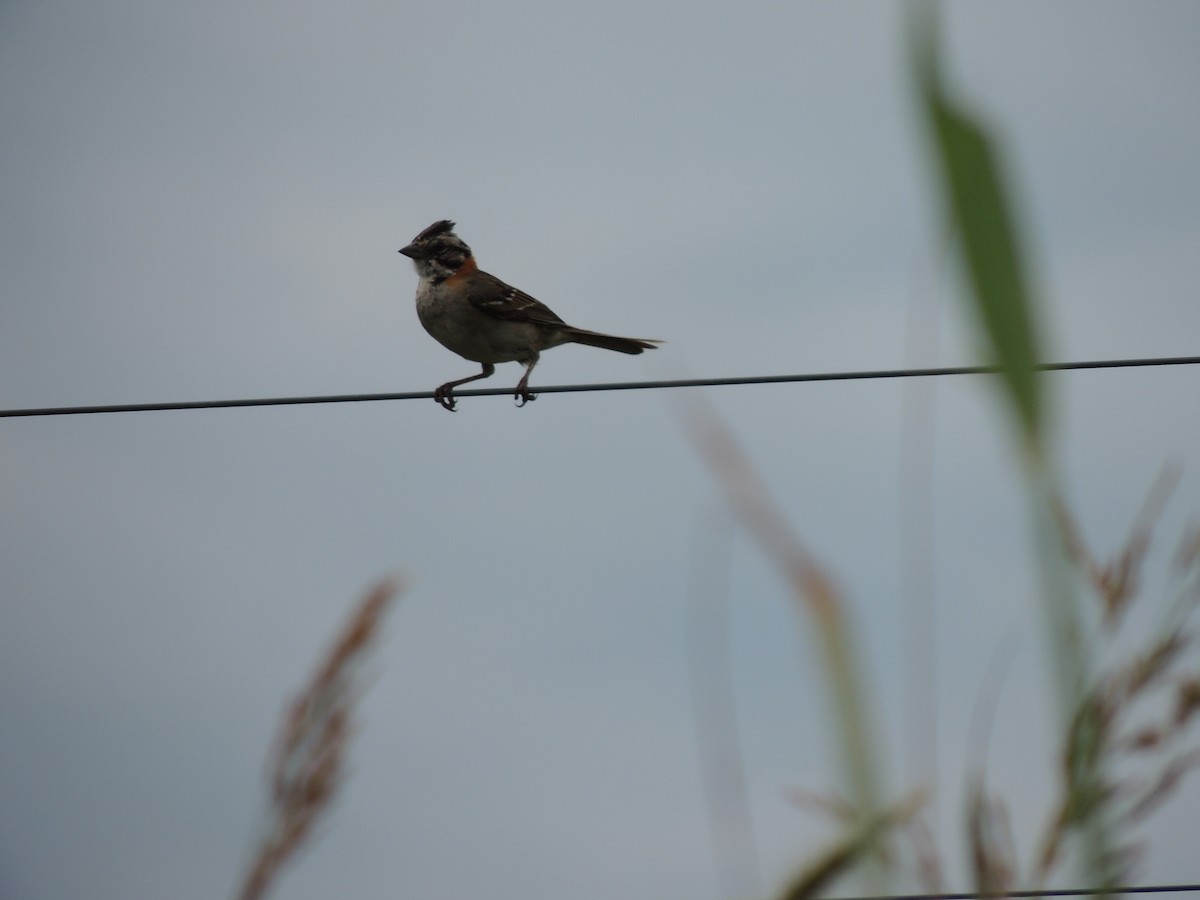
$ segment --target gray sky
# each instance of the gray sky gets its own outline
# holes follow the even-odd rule
[[[411,305],[417,277],[396,250],[434,219],[453,217],[484,268],[538,296],[574,325],[669,341],[639,359],[573,346],[545,354],[534,384],[881,368],[974,361],[952,276],[942,272],[898,4],[516,4],[7,2],[0,20],[0,407],[423,390],[476,370],[423,334]],[[688,585],[698,577],[697,535],[723,517],[717,493],[661,392],[547,395],[520,411],[506,398],[465,398],[453,417],[429,402],[3,420],[0,437],[0,896],[14,900],[228,897],[243,865],[262,801],[261,764],[285,698],[299,686],[352,601],[380,576],[401,570],[412,583],[381,647],[346,794],[322,837],[286,876],[278,897],[717,898],[686,672]],[[996,655],[1013,652],[991,733],[990,779],[1008,798],[1026,859],[1047,813],[1050,719],[1022,498],[993,393],[978,379],[713,389],[711,398],[742,438],[793,524],[851,598],[891,793],[906,791],[915,768],[937,784],[931,812],[953,875],[961,873],[960,797],[968,724]],[[943,32],[955,80],[1003,131],[1056,359],[1195,355],[1200,347],[1199,5],[1141,2],[956,3]],[[832,831],[788,795],[838,784],[813,645],[779,578],[740,533],[729,565],[732,673],[764,891],[778,886]],[[1200,499],[1199,373],[1179,368],[1055,375],[1061,456],[1073,502],[1096,549],[1113,550],[1164,462],[1185,467],[1150,567],[1160,574]],[[937,738],[906,763],[903,640],[901,427],[906,414],[933,401],[935,596]],[[1196,880],[1193,783],[1152,827],[1142,880]],[[936,304],[936,323],[905,339],[914,297]],[[503,365],[489,386],[516,384],[519,367]],[[1152,601],[1168,592],[1158,574],[1146,583]]]

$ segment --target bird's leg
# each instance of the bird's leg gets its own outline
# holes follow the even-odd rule
[[[482,363],[482,373],[443,384],[434,391],[434,400],[449,411],[455,411],[456,401],[453,395],[453,390],[457,387],[470,382],[487,378],[494,374],[495,369],[492,363]]]
[[[536,395],[532,394],[528,389],[528,383],[530,375],[539,360],[539,355],[537,351],[531,351],[528,360],[523,361],[526,366],[525,372],[515,389],[514,397],[518,400],[517,407],[523,406],[528,402],[536,399]]]

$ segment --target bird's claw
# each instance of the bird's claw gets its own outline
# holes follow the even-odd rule
[[[452,412],[456,411],[456,399],[451,392],[438,388],[434,393],[434,400],[445,409]]]
[[[516,405],[518,408],[522,407],[529,402],[537,399],[537,395],[530,393],[526,388],[521,388],[513,395],[516,400]]]

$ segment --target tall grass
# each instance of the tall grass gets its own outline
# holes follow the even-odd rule
[[[1044,360],[1034,311],[1036,306],[1026,257],[996,143],[978,115],[955,96],[939,60],[934,6],[921,4],[910,20],[913,69],[935,176],[949,232],[957,239],[966,285],[964,296],[985,354],[998,366],[1000,394],[1014,427],[1032,521],[1031,531],[1041,578],[1040,604],[1046,627],[1046,647],[1055,688],[1060,732],[1075,735],[1068,743],[1071,792],[1078,812],[1071,818],[1082,838],[1085,856],[1084,873],[1093,887],[1110,888],[1118,881],[1112,827],[1106,804],[1099,802],[1106,780],[1106,759],[1092,741],[1098,726],[1083,699],[1092,677],[1091,640],[1084,627],[1059,518],[1061,481],[1053,452],[1047,383],[1037,365]]]
[[[1088,552],[1068,512],[1054,446],[1054,405],[1040,364],[1045,361],[1036,296],[1012,190],[1008,185],[998,140],[979,115],[956,94],[939,60],[936,7],[922,3],[909,9],[909,49],[920,118],[946,233],[952,238],[963,279],[962,300],[973,321],[981,352],[996,369],[997,394],[1011,427],[1025,485],[1031,543],[1041,583],[1038,596],[1060,756],[1059,791],[1033,859],[1025,866],[1018,858],[1005,800],[988,792],[984,772],[972,773],[967,788],[963,835],[977,892],[998,897],[1026,883],[1040,887],[1071,858],[1076,862],[1074,882],[1106,895],[1129,877],[1137,857],[1133,829],[1163,803],[1190,770],[1200,767],[1200,750],[1187,745],[1187,729],[1200,710],[1200,682],[1190,615],[1200,600],[1200,538],[1188,535],[1178,558],[1178,591],[1162,630],[1123,655],[1114,651],[1125,611],[1138,599],[1138,577],[1149,549],[1151,524],[1168,491],[1156,490],[1126,543],[1108,563],[1097,562]],[[799,542],[730,429],[699,399],[686,408],[685,421],[694,444],[742,524],[786,578],[823,652],[822,671],[833,716],[835,751],[842,764],[841,836],[809,861],[779,896],[790,900],[817,895],[837,879],[871,862],[876,885],[887,883],[879,864],[896,867],[889,836],[902,829],[915,837],[920,791],[899,802],[881,788],[870,704],[844,598],[835,583]],[[912,852],[931,892],[943,866],[936,850],[919,838]],[[1155,705],[1172,711],[1154,726],[1134,726]]]

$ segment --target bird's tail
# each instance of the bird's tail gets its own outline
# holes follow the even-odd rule
[[[654,349],[662,341],[637,339],[614,336],[572,327],[568,332],[568,341],[629,354],[639,354],[648,349]]]

